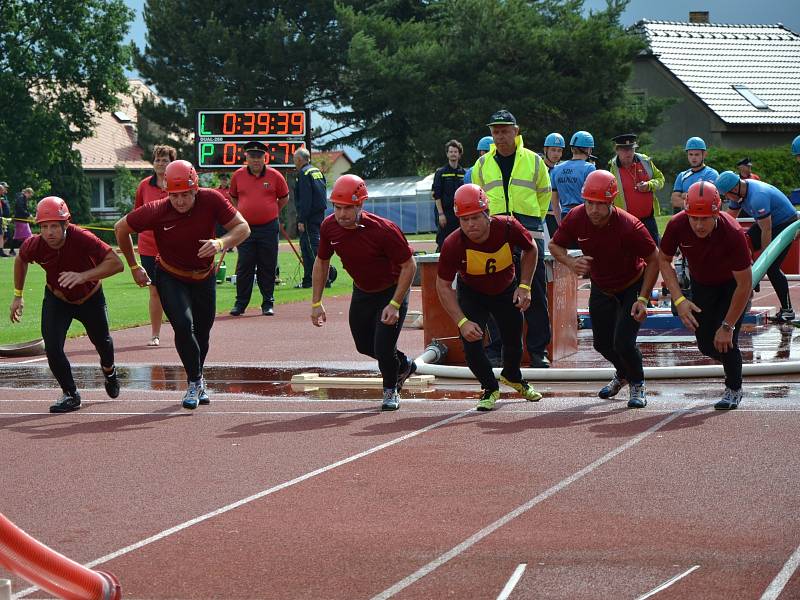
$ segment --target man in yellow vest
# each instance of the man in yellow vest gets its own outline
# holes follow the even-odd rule
[[[549,206],[551,194],[550,180],[547,166],[539,155],[525,147],[515,118],[508,110],[502,109],[493,114],[488,123],[494,144],[490,151],[478,159],[472,170],[472,182],[483,188],[489,200],[489,211],[491,215],[512,215],[530,232],[538,247],[538,256],[531,293],[531,303],[525,314],[527,325],[526,346],[531,359],[531,366],[535,368],[550,367],[545,353],[551,337],[546,290],[546,276],[544,264],[544,246],[543,221]]]

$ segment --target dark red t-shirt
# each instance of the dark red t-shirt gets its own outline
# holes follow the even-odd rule
[[[551,240],[557,245],[566,248],[576,243],[584,255],[593,258],[589,275],[593,283],[603,290],[616,291],[634,281],[636,277],[645,267],[645,258],[651,255],[656,249],[655,243],[645,227],[639,219],[619,208],[614,208],[609,220],[606,225],[600,228],[593,226],[586,213],[585,205],[580,205],[569,212]]]
[[[145,204],[168,197],[167,191],[158,186],[156,174],[142,179],[137,188],[134,205],[134,209],[139,208]],[[143,256],[157,256],[158,250],[152,231],[143,231],[138,236],[137,242],[139,254]]]
[[[237,210],[218,191],[201,187],[196,196],[194,206],[188,213],[182,214],[175,210],[168,198],[151,202],[129,213],[126,218],[128,225],[136,232],[153,230],[159,253],[157,259],[165,261],[171,266],[186,271],[199,271],[209,268],[215,257],[199,258],[197,253],[202,245],[201,240],[214,239],[216,223],[227,224],[235,217]]]
[[[237,203],[237,208],[248,223],[252,225],[262,225],[272,221],[277,218],[279,213],[277,200],[289,195],[287,182],[281,173],[272,167],[265,166],[263,171],[257,175],[252,175],[246,165],[234,172],[230,183],[229,194]]]
[[[459,229],[451,233],[442,244],[438,266],[438,276],[445,281],[452,282],[457,273],[466,286],[487,295],[497,295],[509,287],[514,280],[515,272],[512,256],[514,246],[524,251],[531,250],[533,246],[531,235],[516,219],[506,216],[496,216],[491,218],[489,237],[483,242],[479,244],[472,241]]]
[[[362,210],[356,229],[347,229],[340,226],[332,214],[323,220],[320,230],[320,241],[318,251],[318,257],[323,260],[329,260],[335,252],[340,258],[345,269],[350,275],[358,288],[367,292],[375,292],[384,290],[397,283],[401,265],[406,262],[413,254],[412,250],[400,228],[389,220]]]
[[[726,213],[720,213],[715,230],[705,238],[699,238],[692,231],[688,215],[683,211],[673,217],[668,223],[661,241],[661,251],[668,256],[675,256],[678,246],[687,260],[692,279],[704,285],[718,285],[733,279],[733,271],[744,271],[751,266],[751,255],[745,233],[734,219]]]
[[[25,240],[20,249],[20,258],[28,263],[37,263],[46,271],[46,281],[49,288],[69,301],[76,302],[84,298],[96,288],[97,280],[87,282],[69,289],[61,287],[58,282],[59,275],[63,272],[83,272],[95,267],[104,260],[112,248],[90,232],[69,223],[66,233],[66,240],[63,246],[56,250],[51,248],[40,235],[35,235]]]

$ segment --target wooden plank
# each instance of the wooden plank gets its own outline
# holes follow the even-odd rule
[[[316,373],[300,373],[292,376],[291,383],[307,386],[328,387],[382,388],[383,383],[381,377],[329,377],[321,376]],[[404,384],[404,388],[423,388],[434,384],[435,380],[435,376],[431,375],[415,375],[408,378]]]

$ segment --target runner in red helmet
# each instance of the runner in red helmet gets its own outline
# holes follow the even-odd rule
[[[725,390],[722,397],[715,405],[716,410],[736,409],[742,397],[742,357],[738,345],[739,328],[752,292],[751,257],[745,234],[733,217],[722,211],[720,194],[712,183],[702,181],[692,184],[688,189],[685,210],[674,216],[668,223],[661,241],[659,260],[662,276],[673,297],[678,315],[686,327],[695,333],[699,350],[704,354],[722,363],[725,374]],[[684,298],[672,260],[679,248],[688,262],[691,278],[691,299]]]
[[[126,256],[134,281],[140,286],[151,285],[151,280],[144,268],[136,262],[130,233],[149,230],[153,232],[158,251],[156,259],[155,282],[164,310],[175,333],[175,344],[187,375],[188,387],[181,404],[185,409],[195,409],[199,404],[210,404],[203,374],[203,368],[216,309],[214,266],[215,254],[238,244],[249,235],[249,227],[237,210],[218,191],[199,187],[197,173],[189,161],[175,160],[166,167],[165,176],[168,197],[148,203],[126,215],[115,224],[115,231],[120,250]],[[220,238],[214,238],[216,223],[221,223],[228,232]]]
[[[358,351],[377,360],[383,380],[383,397],[382,410],[398,410],[400,401],[399,393],[405,381],[416,369],[415,361],[397,349],[397,341],[408,308],[408,292],[416,271],[416,263],[411,249],[400,228],[391,221],[363,210],[362,206],[368,195],[366,184],[360,177],[346,173],[335,182],[330,198],[335,212],[323,221],[320,230],[320,242],[312,273],[312,294],[311,319],[314,326],[321,327],[328,317],[321,301],[329,270],[331,257],[335,253],[340,257],[343,266],[353,279],[353,290],[349,313],[350,329]]]
[[[637,332],[647,315],[648,300],[658,275],[658,250],[652,237],[639,219],[613,205],[619,189],[614,174],[599,169],[588,175],[582,190],[584,204],[576,207],[566,215],[549,245],[550,251],[554,258],[568,267],[579,276],[589,275],[591,286],[589,304],[594,348],[615,366],[616,373],[613,379],[598,392],[599,397],[605,399],[615,396],[625,385],[629,385],[629,408],[643,408],[647,403],[641,354],[636,343]],[[582,256],[571,256],[566,250],[575,243],[581,251]]]
[[[122,263],[110,246],[90,232],[69,223],[70,213],[65,200],[51,195],[41,200],[37,205],[36,222],[40,228],[40,234],[30,237],[22,244],[14,265],[14,296],[10,309],[11,322],[20,322],[24,307],[23,294],[28,265],[33,262],[39,263],[46,273],[46,285],[42,307],[41,329],[49,366],[62,389],[63,396],[49,408],[51,413],[65,413],[80,409],[81,401],[64,348],[67,332],[73,320],[79,320],[84,326],[88,336],[98,352],[105,380],[105,389],[110,398],[117,398],[120,389],[114,362],[114,350],[107,317],[106,303],[100,280],[123,271]]]
[[[442,305],[458,327],[468,366],[483,387],[477,410],[482,411],[492,410],[500,396],[499,384],[493,373],[489,359],[483,346],[484,333],[489,315],[493,316],[498,326],[502,347],[503,368],[499,380],[518,392],[529,401],[538,401],[542,396],[524,380],[521,373],[523,312],[529,307],[531,300],[531,284],[537,261],[538,249],[529,232],[519,221],[510,216],[490,216],[488,200],[484,191],[476,184],[465,184],[455,192],[454,207],[460,228],[449,235],[443,243],[439,259],[436,289]],[[515,283],[514,249],[521,250],[519,283]],[[457,288],[453,290],[453,282],[458,274]]]

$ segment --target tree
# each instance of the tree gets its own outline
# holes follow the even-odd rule
[[[146,82],[155,86],[164,102],[159,104],[145,102],[139,109],[149,121],[157,125],[185,157],[192,157],[192,141],[186,134],[194,129],[195,110],[199,108],[256,108],[317,106],[338,101],[335,92],[341,66],[340,59],[346,48],[346,41],[340,37],[333,0],[277,0],[270,2],[231,3],[224,0],[146,0],[143,17],[147,26],[147,46],[134,59],[135,65]],[[145,144],[155,143],[156,137],[152,135],[141,138]]]
[[[124,69],[129,63],[130,49],[122,42],[133,14],[121,0],[52,0],[36,3],[25,0],[3,0],[0,4],[0,105],[3,109],[0,113],[0,174],[15,189],[25,186],[43,189],[50,185],[51,193],[65,196],[76,219],[86,219],[89,212],[89,188],[81,169],[80,158],[73,148],[74,144],[92,133],[94,110],[104,111],[114,107],[117,93],[128,89]]]
[[[338,16],[345,36],[351,38],[339,99],[349,110],[326,112],[327,117],[351,129],[334,143],[357,146],[364,154],[355,167],[368,176],[404,175],[428,171],[444,160],[443,143],[454,136],[472,149],[479,138],[487,134],[486,119],[498,108],[508,108],[518,119],[527,147],[538,148],[548,131],[561,131],[567,137],[579,128],[591,131],[600,142],[629,129],[641,133],[656,126],[662,104],[651,100],[635,101],[625,89],[635,55],[644,48],[644,40],[624,30],[618,21],[628,0],[610,0],[605,10],[583,16],[583,0],[420,0],[409,18],[396,18],[378,10],[339,6]],[[610,142],[603,144],[610,153]]]

